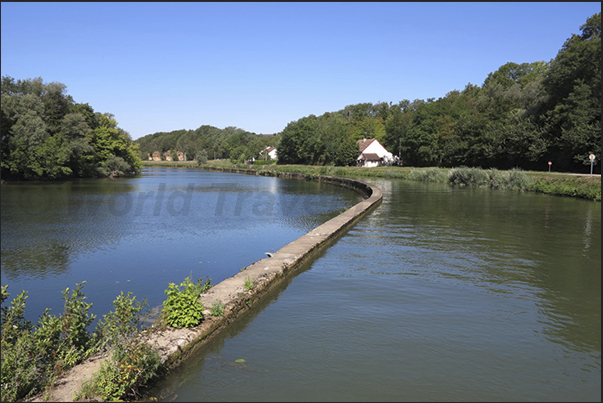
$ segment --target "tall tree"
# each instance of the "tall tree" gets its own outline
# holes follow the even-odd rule
[[[550,133],[553,147],[550,157],[561,162],[565,169],[577,169],[580,165],[589,163],[588,154],[600,155],[601,132],[600,126],[601,116],[601,13],[597,13],[587,19],[586,23],[579,28],[583,31],[580,35],[574,34],[567,40],[553,61],[548,75],[543,83],[549,98],[543,103],[542,116],[547,132]]]

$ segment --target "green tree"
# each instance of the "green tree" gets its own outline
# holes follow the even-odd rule
[[[196,155],[195,159],[197,160],[197,164],[200,165],[207,163],[208,159],[207,151],[205,149],[201,149]]]
[[[310,115],[296,121],[289,123],[282,132],[280,141],[277,146],[279,162],[287,164],[312,164],[317,160],[320,142],[316,133],[318,122],[316,115]]]
[[[106,115],[95,113],[88,104],[75,104],[71,97],[65,94],[66,85],[55,82],[44,84],[41,78],[22,80],[16,80],[6,75],[1,82],[2,103],[1,108],[1,166],[2,174],[21,179],[54,179],[72,176],[82,176],[107,175],[111,173],[104,165],[110,157],[112,166],[121,159],[128,165],[127,173],[139,172],[142,165],[137,155],[138,151],[126,132],[116,126],[116,122]]]
[[[588,164],[588,153],[600,154],[601,88],[601,13],[597,13],[587,19],[586,23],[579,28],[583,31],[580,35],[573,34],[565,43],[551,64],[548,76],[542,81],[548,97],[540,109],[541,117],[547,131],[550,135],[551,151],[548,157],[555,160],[560,169],[578,169],[584,163]]]

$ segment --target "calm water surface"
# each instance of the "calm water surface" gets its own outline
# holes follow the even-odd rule
[[[535,194],[467,188],[393,180],[372,181],[384,191],[384,202],[265,302],[158,384],[151,395],[166,401],[601,401],[601,203]]]
[[[7,285],[12,298],[22,290],[28,291],[26,318],[35,322],[47,306],[55,316],[62,312],[63,303],[61,291],[85,280],[83,292],[93,304],[92,312],[99,317],[114,309],[112,302],[120,292],[131,292],[140,300],[146,297],[151,307],[162,305],[169,282],[180,283],[187,277],[209,279],[215,284],[237,273],[243,268],[292,241],[359,201],[360,196],[353,191],[314,182],[173,168],[169,169],[147,169],[137,178],[81,180],[59,182],[9,183],[1,187],[1,255],[2,285]]]

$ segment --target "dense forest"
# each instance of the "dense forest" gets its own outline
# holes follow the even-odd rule
[[[83,104],[74,102],[71,96],[65,94],[66,85],[57,82],[44,83],[42,78],[16,80],[8,76],[3,76],[1,83],[1,174],[3,179],[55,179],[71,177],[92,177],[115,176],[139,173],[142,167],[136,145],[125,131],[118,127],[112,114],[96,112],[87,103]]]

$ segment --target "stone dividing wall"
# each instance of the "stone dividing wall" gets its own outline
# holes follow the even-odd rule
[[[382,199],[382,193],[380,189],[352,179],[326,176],[320,176],[315,180],[352,188],[367,197],[352,207],[278,250],[270,257],[259,260],[233,276],[224,280],[201,295],[200,299],[206,308],[204,321],[196,328],[186,329],[170,329],[156,334],[152,343],[158,345],[164,368],[168,370],[176,366],[187,357],[210,340],[211,336],[229,324],[246,311],[263,296],[290,278],[302,264],[310,259],[319,251],[336,240],[338,236],[355,224],[360,218],[379,204]],[[216,300],[225,304],[225,313],[220,317],[209,316],[209,309]],[[208,168],[216,171],[260,175],[258,171],[247,169],[219,168]],[[281,173],[275,175],[284,178],[307,179],[303,174],[293,173]],[[245,283],[247,279],[254,282],[254,287],[250,290],[245,290]]]
[[[270,257],[262,259],[246,267],[242,271],[212,287],[199,297],[205,307],[204,318],[201,324],[193,328],[169,328],[156,332],[145,332],[141,335],[146,342],[154,347],[160,354],[163,374],[168,372],[216,336],[224,329],[251,308],[268,293],[291,279],[301,267],[319,251],[331,244],[346,230],[355,224],[359,219],[381,203],[382,193],[380,189],[352,179],[323,176],[318,176],[315,180],[351,188],[364,195],[366,198],[352,207],[278,250]],[[100,363],[107,358],[107,354],[103,353],[92,357],[70,370],[65,376],[60,379],[47,396],[44,391],[26,401],[73,401],[76,392],[80,390],[84,382],[89,381],[92,374],[100,368]],[[211,170],[256,175],[273,175],[285,178],[301,179],[308,180],[303,174],[291,173],[265,173],[247,169],[211,168]],[[215,301],[221,301],[225,306],[224,315],[217,317],[211,316],[209,309]],[[254,285],[249,291],[245,289],[246,281],[252,281]]]

